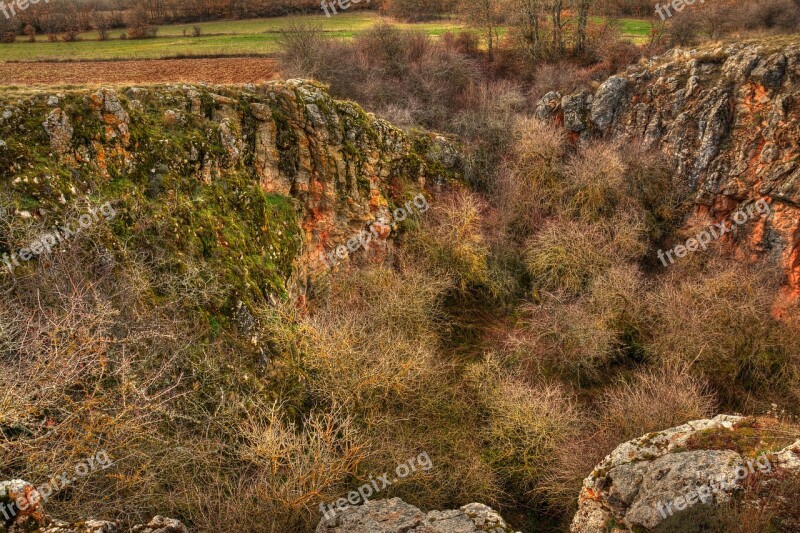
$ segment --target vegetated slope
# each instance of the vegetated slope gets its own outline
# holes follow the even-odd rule
[[[265,487],[252,476],[273,475],[277,487],[285,472],[270,460],[256,468],[260,455],[249,455],[241,445],[258,442],[257,429],[287,424],[281,446],[290,446],[293,424],[309,414],[302,402],[292,404],[283,393],[302,384],[285,376],[294,360],[276,358],[255,317],[293,295],[303,298],[314,266],[321,266],[319,252],[344,243],[366,225],[411,198],[429,179],[445,180],[455,172],[459,158],[447,139],[422,133],[409,136],[350,102],[333,101],[320,86],[300,80],[239,88],[180,85],[44,93],[24,90],[0,92],[0,253],[5,261],[0,278],[0,383],[0,450],[3,458],[0,479],[24,479],[36,485],[102,448],[116,462],[113,468],[95,473],[48,503],[48,512],[61,519],[97,516],[147,520],[156,513],[172,514],[203,530],[226,530],[219,522],[237,505],[220,506],[222,497],[256,509],[249,526],[231,519],[229,530],[290,529],[310,511],[304,499],[281,527],[269,508],[291,505],[259,494]],[[345,471],[356,462],[347,449],[347,422],[314,417],[317,430],[337,432],[329,453],[340,457]],[[326,463],[324,477],[312,476],[318,490],[329,490],[343,478]],[[385,249],[392,234],[383,232],[370,248]],[[105,205],[104,216],[91,216]]]
[[[460,165],[458,150],[445,138],[423,133],[406,134],[349,103],[332,101],[317,84],[292,81],[257,87],[174,86],[45,94],[7,92],[0,113],[0,161],[5,197],[4,251],[18,252],[57,223],[78,220],[90,207],[110,203],[117,213],[22,265],[4,279],[1,315],[3,477],[20,477],[34,483],[105,447],[115,467],[88,478],[48,508],[57,517],[78,518],[100,508],[104,518],[146,519],[160,512],[204,531],[309,531],[319,520],[318,505],[330,502],[425,451],[434,466],[382,489],[380,498],[397,496],[425,510],[456,508],[473,501],[492,504],[517,528],[534,531],[570,517],[583,479],[619,442],[726,410],[760,411],[772,401],[787,401],[790,413],[800,392],[797,309],[784,322],[771,314],[774,286],[752,271],[718,258],[712,249],[665,272],[645,268],[656,241],[674,230],[673,167],[648,152],[624,149],[624,143],[570,143],[562,127],[515,114],[506,121],[512,142],[485,198],[447,181]],[[321,251],[346,243],[369,223],[410,199],[424,185],[434,201],[422,224],[409,219],[403,247],[378,264],[317,277]],[[609,130],[636,105],[617,76],[594,95],[546,99],[568,127]],[[383,258],[388,246],[382,237],[369,243],[375,257]]]
[[[769,215],[735,228],[721,239],[731,245],[740,260],[747,261],[766,256],[781,266],[786,275],[788,288],[794,297],[800,294],[800,151],[797,140],[800,136],[800,44],[797,37],[775,37],[733,44],[710,44],[694,50],[677,49],[629,68],[601,85],[594,94],[586,92],[563,96],[557,93],[549,93],[539,103],[537,114],[542,117],[557,117],[574,139],[586,139],[598,135],[633,142],[643,149],[657,148],[669,158],[681,183],[697,205],[690,229],[699,232],[704,224],[719,223],[761,199],[767,199],[771,211]],[[678,243],[665,243],[665,249]]]

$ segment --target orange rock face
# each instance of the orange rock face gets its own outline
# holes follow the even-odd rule
[[[800,297],[800,43],[783,38],[689,51],[676,50],[629,68],[624,74],[610,78],[590,99],[573,95],[562,97],[560,109],[552,104],[558,95],[551,93],[540,101],[536,114],[543,118],[569,117],[565,125],[580,143],[599,136],[624,139],[646,150],[658,149],[671,159],[676,173],[691,192],[697,214],[717,223],[763,199],[768,201],[771,211],[765,216],[737,227],[723,242],[734,256],[745,262],[766,258],[780,267],[785,275],[786,293],[794,298]]]

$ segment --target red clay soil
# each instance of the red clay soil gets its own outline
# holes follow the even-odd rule
[[[76,84],[132,83],[206,82],[216,84],[234,84],[257,83],[271,80],[277,78],[277,69],[275,61],[269,58],[213,58],[211,59],[176,59],[117,61],[0,63],[0,85],[53,85]]]

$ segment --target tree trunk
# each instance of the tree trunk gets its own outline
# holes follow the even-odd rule
[[[587,43],[587,34],[588,18],[591,2],[591,0],[578,0],[578,22],[577,35],[576,52],[581,53],[585,51]]]

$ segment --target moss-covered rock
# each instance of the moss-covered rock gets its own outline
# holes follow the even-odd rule
[[[0,94],[0,176],[2,199],[17,230],[0,235],[0,253],[12,254],[24,245],[15,235],[30,233],[25,227],[52,225],[67,220],[77,205],[110,202],[120,215],[111,223],[105,246],[121,256],[123,250],[157,250],[160,267],[180,271],[188,262],[201,261],[231,289],[217,304],[282,295],[293,276],[302,288],[319,265],[320,252],[330,250],[381,217],[389,218],[390,210],[431,181],[456,177],[460,164],[457,147],[445,138],[420,132],[409,135],[367,113],[354,103],[333,100],[321,84],[294,80],[240,88],[180,85],[68,91],[62,94],[28,93]]]

